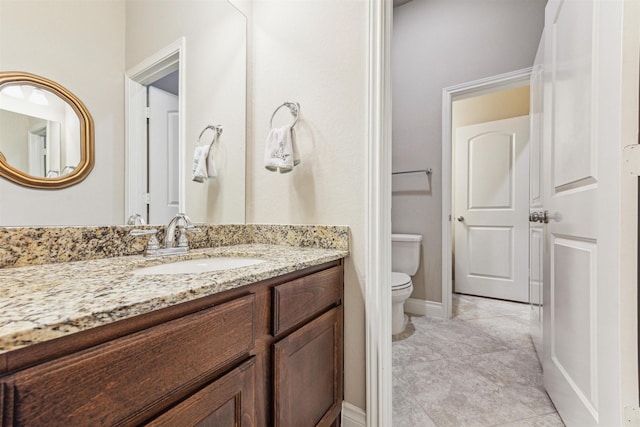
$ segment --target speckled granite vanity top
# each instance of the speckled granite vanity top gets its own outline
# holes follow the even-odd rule
[[[273,244],[251,243],[203,249],[195,249],[184,255],[176,255],[159,258],[148,258],[138,255],[0,269],[0,354],[10,351],[112,322],[274,277],[348,256],[347,248],[321,248]],[[237,256],[261,258],[267,261],[260,264],[229,270],[192,274],[134,276],[133,271],[142,267],[183,260],[221,256]]]
[[[139,256],[134,256],[6,269],[0,269],[0,349],[1,353],[173,305],[274,277],[347,256],[346,250],[305,248],[277,245],[248,244],[243,245],[194,250],[185,255],[150,259]],[[243,256],[260,258],[268,261],[257,265],[222,271],[194,274],[137,276],[132,271],[139,268],[173,261],[218,256]]]

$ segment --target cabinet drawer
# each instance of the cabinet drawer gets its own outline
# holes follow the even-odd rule
[[[341,293],[343,276],[342,267],[334,267],[281,285],[275,286],[273,290],[273,336],[276,336],[314,317],[325,309],[334,305],[340,304],[342,297]]]
[[[74,355],[61,358],[20,372],[6,379],[7,384],[11,389],[11,406],[16,408],[12,416],[13,425],[81,426],[136,423],[146,413],[152,413],[156,405],[174,400],[184,390],[201,382],[218,370],[247,354],[254,346],[255,295],[251,294],[83,351]]]
[[[169,427],[182,426],[225,426],[248,427],[257,425],[255,405],[256,369],[255,358],[252,358],[224,376],[208,385],[204,388],[146,425],[148,426],[158,427],[163,426]]]

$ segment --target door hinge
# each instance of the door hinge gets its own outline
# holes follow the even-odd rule
[[[636,406],[624,406],[624,426],[633,426],[637,427],[640,426],[640,407]]]
[[[148,204],[150,204],[150,193],[144,193],[143,196],[143,203]]]
[[[145,109],[144,113],[146,118],[150,118],[150,112],[151,114],[150,107],[145,107]]]
[[[623,147],[623,168],[625,175],[640,176],[640,144],[635,144]]]

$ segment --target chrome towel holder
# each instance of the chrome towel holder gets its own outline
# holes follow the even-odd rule
[[[270,120],[270,127],[273,128],[273,120],[277,112],[283,107],[287,107],[294,118],[293,124],[292,122],[291,127],[292,128],[297,124],[299,116],[300,110],[300,104],[296,102],[290,102],[286,101],[277,107],[273,113]]]
[[[208,156],[210,152],[213,145],[219,136],[223,133],[223,129],[222,125],[208,125],[203,129],[198,138],[198,145],[200,145],[201,139],[204,133],[208,130],[213,130],[215,133],[212,140],[209,144],[209,147],[207,152],[207,156]]]

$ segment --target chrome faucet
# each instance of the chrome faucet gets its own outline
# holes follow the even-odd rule
[[[158,256],[176,254],[183,254],[188,252],[188,239],[187,232],[197,232],[201,231],[199,228],[195,227],[189,217],[183,213],[178,213],[170,222],[167,226],[164,241],[164,247],[160,247],[156,234],[157,229],[135,229],[130,231],[130,235],[137,236],[150,235],[144,255],[147,256]],[[176,248],[176,239],[175,241],[176,227],[179,231],[179,234]]]
[[[186,232],[189,231],[200,231],[200,229],[194,226],[189,217],[183,213],[177,213],[169,223],[166,229],[164,243],[165,249],[174,248],[176,245],[175,237],[176,231],[176,226],[179,230],[178,245],[179,248],[188,248],[188,240]]]

